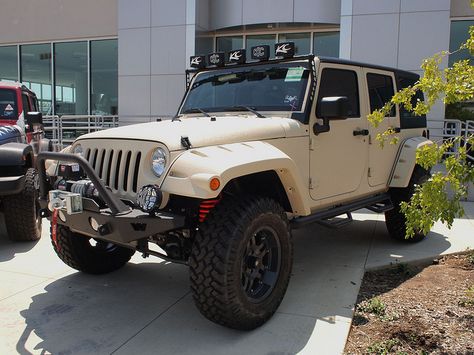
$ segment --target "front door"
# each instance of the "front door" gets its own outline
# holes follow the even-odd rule
[[[313,200],[319,200],[330,199],[337,196],[338,199],[357,190],[362,183],[366,184],[367,168],[367,152],[368,138],[367,133],[366,105],[361,105],[361,99],[367,98],[364,94],[361,67],[327,63],[322,63],[319,72],[316,112],[312,114],[311,131],[310,172],[310,194]],[[318,105],[323,97],[333,97],[336,96],[345,96],[349,99],[350,109],[350,117],[330,120],[330,131],[316,135],[312,130],[314,123],[322,120],[318,112]]]

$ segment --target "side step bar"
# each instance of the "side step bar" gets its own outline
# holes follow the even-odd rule
[[[327,226],[338,227],[346,224],[352,221],[352,217],[350,213],[359,209],[366,208],[372,211],[379,213],[387,211],[393,208],[393,205],[389,194],[386,193],[355,201],[347,204],[337,206],[332,208],[317,212],[311,215],[302,217],[297,217],[291,221],[291,227],[294,229],[298,229],[310,224],[317,223]],[[347,213],[347,218],[343,220],[335,222],[327,221],[330,219]]]

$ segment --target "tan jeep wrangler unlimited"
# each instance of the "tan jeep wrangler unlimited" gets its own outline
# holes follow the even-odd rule
[[[113,271],[124,265],[136,251],[168,260],[189,265],[191,287],[196,305],[203,315],[217,323],[237,329],[252,329],[261,325],[273,315],[283,298],[290,278],[293,257],[291,230],[314,222],[335,226],[342,224],[339,215],[347,215],[343,223],[351,220],[350,212],[363,208],[384,213],[390,237],[405,241],[405,221],[398,204],[410,198],[416,185],[428,178],[428,173],[415,164],[415,149],[430,142],[426,137],[426,117],[414,118],[397,106],[377,129],[368,124],[367,115],[384,104],[397,90],[416,81],[417,75],[403,71],[331,58],[320,58],[313,55],[294,57],[294,46],[289,42],[275,45],[276,59],[269,59],[269,46],[259,46],[251,48],[253,61],[246,63],[244,50],[208,55],[191,57],[192,76],[176,117],[169,120],[126,126],[81,136],[65,153],[41,153],[39,164],[41,179],[40,200],[43,214],[51,219],[51,233],[54,250],[65,263],[80,271],[97,274]],[[398,132],[401,143],[381,149],[374,137],[391,126]],[[45,160],[60,161],[45,170]],[[420,241],[425,236],[421,234],[407,241]]]

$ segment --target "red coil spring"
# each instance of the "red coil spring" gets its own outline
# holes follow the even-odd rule
[[[199,212],[199,221],[200,223],[204,222],[208,215],[211,210],[219,203],[220,199],[221,198],[216,198],[218,199],[213,199],[205,200],[200,203]]]

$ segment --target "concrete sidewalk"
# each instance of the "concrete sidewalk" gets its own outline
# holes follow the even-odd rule
[[[43,239],[36,243],[10,243],[3,235],[0,242],[0,353],[107,354],[277,354],[337,354],[343,351],[360,285],[365,269],[383,266],[398,262],[407,262],[474,248],[474,203],[463,203],[467,213],[466,218],[457,220],[451,230],[437,224],[426,241],[413,245],[394,242],[387,237],[383,216],[367,212],[354,214],[355,222],[341,229],[331,230],[317,225],[294,232],[295,260],[292,279],[282,304],[273,318],[261,328],[251,332],[242,332],[227,329],[209,322],[195,308],[189,291],[188,271],[185,266],[168,263],[156,258],[143,259],[137,254],[125,268],[107,275],[92,276],[79,273],[67,267],[54,255],[49,239],[49,226],[45,222]]]

